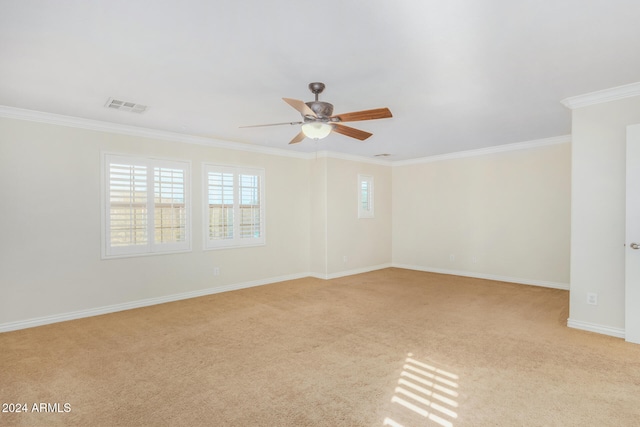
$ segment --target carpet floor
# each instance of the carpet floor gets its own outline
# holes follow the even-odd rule
[[[567,328],[569,295],[567,291],[391,268],[327,281],[311,278],[301,279],[0,334],[0,425],[35,426],[519,426],[640,426],[640,347],[620,339]]]

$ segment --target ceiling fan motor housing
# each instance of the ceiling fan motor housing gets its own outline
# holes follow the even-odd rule
[[[320,101],[313,101],[304,103],[320,118],[326,118],[330,117],[333,113],[333,105],[329,103]]]
[[[305,121],[328,121],[328,119],[333,113],[333,105],[329,103],[320,101],[318,99],[318,95],[323,92],[325,88],[325,84],[321,82],[313,82],[308,85],[310,90],[315,96],[315,101],[306,102],[305,104],[315,113],[317,117],[311,117],[305,116]]]

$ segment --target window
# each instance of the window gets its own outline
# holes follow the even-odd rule
[[[104,154],[103,173],[105,186],[103,228],[103,257],[113,257],[187,251],[191,249],[189,192],[190,166],[188,162],[170,161],[120,155]]]
[[[204,168],[205,210],[205,249],[209,249],[261,245],[265,243],[264,186],[264,170],[206,164]]]
[[[358,174],[358,218],[374,218],[374,183],[373,176]]]

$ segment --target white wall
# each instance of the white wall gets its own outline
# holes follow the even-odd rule
[[[2,205],[0,215],[3,231],[0,245],[0,325],[67,313],[203,290],[220,288],[307,274],[309,270],[309,160],[232,150],[10,119],[0,119],[0,198]],[[188,253],[101,260],[101,197],[100,162],[102,149],[111,152],[139,154],[192,161],[192,198],[193,250]],[[266,246],[248,248],[206,251],[202,250],[202,161],[262,167],[266,169]],[[214,267],[220,267],[220,276],[214,276]]]
[[[305,158],[207,146],[112,132],[3,118],[0,122],[1,199],[0,221],[7,226],[0,244],[0,331],[169,300],[176,296],[196,295],[309,275],[331,277],[388,266],[391,262],[391,167],[373,162],[330,158],[326,154]],[[190,161],[192,176],[192,252],[103,260],[101,256],[101,187],[100,168],[102,152],[142,155]],[[202,162],[261,167],[266,169],[266,246],[204,251],[202,241]],[[357,173],[366,173],[375,176],[376,218],[357,220]],[[216,266],[221,274],[214,276]]]
[[[135,306],[137,302],[169,300],[175,295],[194,295],[307,275],[333,277],[392,265],[563,287],[568,283],[569,143],[444,161],[394,166],[367,160],[338,158],[325,154],[304,158],[183,143],[148,137],[3,118],[0,122],[0,201],[0,221],[8,226],[0,243],[0,330],[37,324],[39,319],[63,320],[68,313],[95,313],[102,308]],[[100,259],[101,200],[100,153],[104,151],[146,155],[192,161],[193,251],[186,253],[104,260]],[[207,251],[202,250],[201,162],[264,167],[266,174],[267,245],[261,247]],[[357,219],[357,174],[373,175],[375,184],[375,218]],[[220,276],[214,276],[214,267],[220,268]]]
[[[625,301],[624,286],[625,200],[625,164],[626,126],[640,122],[640,95],[623,99],[573,109],[572,126],[573,141],[572,174],[571,272],[570,326],[624,336]],[[598,293],[598,305],[587,305],[587,293]]]
[[[327,273],[327,207],[328,203],[327,196],[327,163],[328,159],[325,157],[319,157],[311,160],[309,165],[310,175],[309,195],[310,201],[310,270],[316,277],[326,277]]]
[[[568,289],[569,278],[570,214],[570,164],[571,146],[568,142],[477,156],[403,165],[393,167],[393,264],[416,269],[489,278]]]
[[[391,211],[392,207],[391,186],[391,166],[331,158],[327,162],[327,273],[329,277],[346,272],[353,272],[391,265]],[[371,175],[374,179],[374,218],[358,218],[358,174]]]

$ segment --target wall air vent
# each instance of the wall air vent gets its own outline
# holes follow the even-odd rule
[[[119,110],[132,112],[137,113],[141,113],[145,112],[148,108],[148,106],[131,102],[119,100],[113,98],[109,98],[106,102],[105,107]]]

